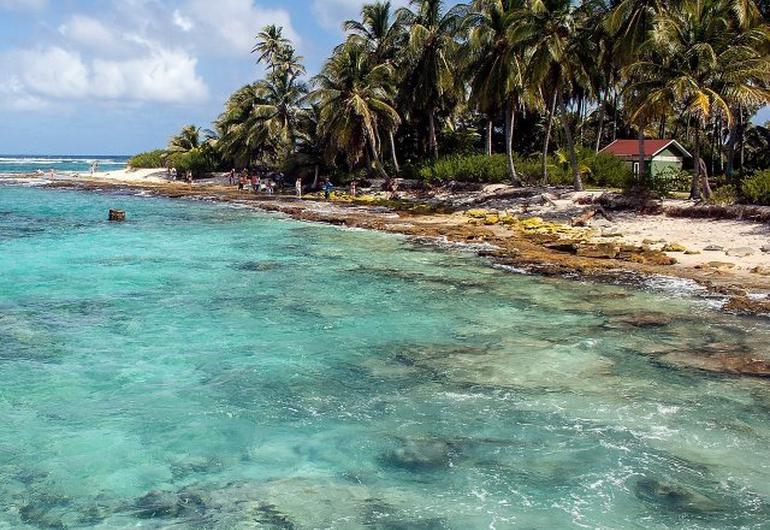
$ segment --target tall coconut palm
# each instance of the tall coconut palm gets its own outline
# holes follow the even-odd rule
[[[479,110],[489,116],[493,115],[500,109],[504,109],[505,129],[505,143],[510,179],[515,186],[520,184],[514,164],[512,141],[516,108],[522,99],[525,46],[525,41],[520,34],[518,22],[523,14],[524,0],[477,0],[473,5],[473,11],[468,15],[467,22],[471,26],[469,43],[472,54],[468,71],[470,75],[471,98],[476,104]]]
[[[588,32],[576,8],[570,0],[539,0],[531,3],[526,16],[526,22],[530,49],[529,54],[528,76],[532,83],[541,88],[543,93],[555,93],[556,102],[558,106],[573,175],[573,184],[576,190],[583,190],[583,185],[566,103],[565,95],[580,87],[588,87],[590,78],[587,68],[596,52],[593,48],[595,44],[588,38]]]
[[[389,64],[371,65],[365,48],[350,41],[338,50],[325,64],[321,73],[314,79],[315,89],[310,95],[310,100],[317,104],[319,116],[318,131],[327,143],[330,159],[337,152],[344,154],[349,165],[355,168],[365,157],[380,176],[389,179],[380,159],[379,130],[397,126],[400,121],[399,115],[389,102],[392,96],[393,67]]]
[[[168,146],[168,150],[174,152],[188,152],[200,147],[201,143],[201,128],[194,125],[187,125],[176,135],[171,138]]]
[[[366,49],[371,67],[388,64],[396,69],[399,63],[398,54],[406,43],[406,35],[400,22],[393,14],[390,1],[378,2],[364,5],[361,12],[361,21],[349,20],[343,24],[343,28],[350,33],[348,40]],[[388,127],[386,133],[388,137],[391,160],[396,173],[400,172],[395,140],[395,127]]]
[[[252,50],[252,53],[259,53],[257,63],[265,63],[269,69],[274,70],[281,61],[281,56],[285,53],[286,49],[291,47],[291,41],[284,36],[282,27],[274,25],[267,25],[256,36],[257,43]]]
[[[409,29],[409,44],[407,50],[410,60],[409,72],[404,81],[404,87],[411,104],[416,110],[423,113],[428,125],[428,149],[432,158],[438,158],[438,146],[436,125],[437,113],[445,97],[457,87],[455,76],[458,69],[452,64],[451,57],[456,48],[455,38],[461,26],[467,7],[459,5],[445,12],[443,0],[410,0],[409,7],[399,9],[397,13],[398,21]]]

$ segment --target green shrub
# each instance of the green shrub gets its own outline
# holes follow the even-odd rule
[[[632,171],[626,162],[611,154],[605,153],[598,153],[592,155],[587,162],[590,172],[586,178],[588,184],[600,187],[621,188],[627,188],[633,179],[633,175]]]
[[[182,152],[170,153],[168,157],[169,165],[176,168],[180,176],[188,171],[192,171],[196,177],[204,173],[213,170],[210,161],[198,148],[187,152]]]
[[[420,178],[429,182],[444,182],[452,180],[479,183],[504,183],[510,181],[507,159],[504,154],[490,156],[480,155],[455,156],[442,158],[431,164],[424,166],[419,172]]]
[[[751,203],[765,205],[770,205],[770,170],[756,171],[753,175],[744,180],[741,190],[746,199]]]
[[[732,205],[736,203],[738,199],[738,191],[736,187],[732,185],[727,184],[717,188],[709,199],[710,203],[725,206]]]
[[[160,149],[138,154],[130,158],[128,162],[128,165],[134,168],[146,168],[148,169],[161,168],[165,167],[165,164],[167,155],[166,151]]]

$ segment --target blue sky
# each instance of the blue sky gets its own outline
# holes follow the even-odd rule
[[[315,72],[342,37],[341,21],[356,16],[365,0],[0,0],[0,154],[128,154],[165,145],[168,137],[188,122],[206,126],[218,115],[228,94],[262,74],[249,52],[259,29],[270,22],[284,26],[306,60],[309,72]],[[406,4],[406,0],[393,1],[394,6]]]

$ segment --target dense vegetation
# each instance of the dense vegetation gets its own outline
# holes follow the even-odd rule
[[[389,178],[396,175],[417,175],[429,180],[462,179],[523,184],[560,183],[623,186],[633,179],[619,161],[596,153],[615,138],[637,137],[643,154],[645,137],[676,137],[695,157],[688,190],[693,198],[710,197],[715,176],[758,202],[765,173],[751,174],[770,165],[770,130],[750,123],[753,115],[770,100],[770,34],[767,3],[750,0],[479,0],[450,7],[440,0],[412,0],[407,8],[393,10],[388,1],[364,5],[360,19],[344,22],[346,37],[314,78],[308,79],[301,59],[279,26],[267,26],[257,36],[253,52],[266,67],[265,77],[234,92],[208,136],[191,126],[172,141],[168,152],[194,157],[195,169],[258,165],[297,173],[360,174]],[[193,163],[187,157],[177,163]]]

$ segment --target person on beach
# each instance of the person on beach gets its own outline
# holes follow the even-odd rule
[[[298,177],[295,182],[295,187],[297,199],[302,197],[302,181],[301,177]]]
[[[246,179],[242,173],[238,181],[238,191],[241,192],[244,190],[246,183]]]
[[[256,171],[252,174],[251,179],[251,184],[253,193],[256,194],[258,193],[260,186],[260,179]]]
[[[236,171],[234,168],[230,171],[229,176],[229,185],[234,185],[236,181]]]
[[[193,180],[193,174],[191,170],[188,170],[186,174],[186,182],[191,186],[192,186]]]
[[[325,199],[328,200],[331,198],[331,194],[334,186],[333,185],[329,179],[327,178],[325,181],[323,186],[324,194]]]
[[[355,179],[351,181],[350,186],[349,192],[351,196],[351,197],[355,198],[357,193],[357,182]]]
[[[170,171],[170,177],[172,181],[176,181],[177,179],[177,171],[176,167],[172,167]]]

